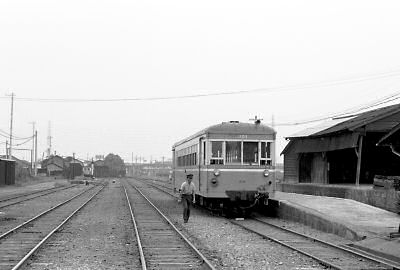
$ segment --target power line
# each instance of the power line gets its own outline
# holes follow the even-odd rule
[[[33,141],[33,135],[31,138],[21,143],[15,145],[15,146],[19,146],[27,143],[31,141],[32,139]]]
[[[0,129],[0,136],[7,138],[11,137],[10,136],[10,134]],[[12,138],[15,140],[23,140],[33,137],[31,136],[25,137],[21,137],[13,135]]]
[[[275,124],[275,126],[293,126],[313,123],[331,119],[349,118],[350,117],[356,116],[360,114],[360,112],[394,101],[400,99],[400,92],[396,92],[396,93],[390,95],[376,101],[359,106],[358,107],[349,109],[344,112],[340,113],[331,114],[324,116],[319,117],[317,118],[313,118],[306,120],[292,122],[280,123]]]
[[[112,98],[98,99],[66,98],[37,98],[19,97],[15,97],[16,100],[34,102],[116,102],[139,101],[173,100],[181,99],[196,98],[215,96],[234,95],[267,92],[285,91],[294,90],[300,90],[321,87],[326,87],[345,84],[359,83],[360,82],[385,78],[394,77],[400,77],[400,70],[394,70],[392,71],[384,72],[355,77],[351,77],[340,79],[310,83],[298,84],[283,86],[262,88],[246,90],[225,91],[214,93],[195,94],[187,95],[168,96],[150,97],[145,97],[141,98],[137,97],[127,98]]]

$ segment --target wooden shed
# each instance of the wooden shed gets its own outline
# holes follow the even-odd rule
[[[391,147],[381,147],[391,138],[390,142],[398,140],[400,125],[400,104],[397,104],[354,115],[348,115],[340,118],[336,118],[321,125],[298,133],[287,138],[289,142],[282,152],[284,156],[284,182],[289,183],[348,184],[372,184],[375,175],[400,175],[400,156],[394,154]]]
[[[15,183],[15,162],[14,160],[4,159],[0,159],[0,186],[3,185],[14,185]]]

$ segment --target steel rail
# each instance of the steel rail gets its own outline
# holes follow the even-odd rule
[[[14,232],[24,226],[28,224],[42,216],[61,206],[65,204],[84,193],[89,191],[94,188],[96,187],[94,186],[90,188],[85,190],[84,190],[71,198],[67,199],[66,201],[62,202],[57,205],[50,208],[44,211],[28,220],[15,227],[4,233],[0,235],[0,239],[2,239],[8,235]]]
[[[385,265],[394,269],[400,269],[400,264],[387,258],[383,258],[373,254],[368,254],[368,252],[355,250],[356,248],[341,246],[322,240],[317,238],[302,234],[292,230],[278,226],[262,220],[256,217],[252,217],[252,219],[284,231],[288,231],[289,232],[316,242],[326,245],[344,252],[347,252],[356,256],[358,256],[371,261]],[[342,269],[341,267],[333,264],[322,259],[318,258],[313,255],[294,248],[276,239],[265,237],[271,240],[289,248],[294,249],[299,252],[316,260],[320,261],[327,266],[337,269]],[[175,197],[174,195],[163,189],[168,187],[154,183],[149,183],[142,180],[146,184],[155,188],[165,193]],[[245,227],[238,223],[232,222],[237,225],[238,225],[247,230],[252,230]],[[263,234],[259,234],[258,232],[254,232],[257,234],[265,238]],[[163,188],[158,187],[162,186]]]
[[[146,184],[147,185],[151,186],[158,190],[163,192],[174,197],[176,197],[176,195],[166,190],[172,190],[172,188],[162,185],[158,184],[154,182],[151,183],[139,178],[132,178],[134,179],[142,182]]]
[[[16,270],[20,268],[33,254],[36,250],[42,246],[52,235],[56,232],[68,221],[80,210],[97,195],[104,189],[105,185],[102,185],[102,187],[86,201],[80,206],[63,221],[54,229],[48,234],[30,251],[12,268],[12,270]],[[86,191],[91,190],[90,188]]]
[[[400,264],[385,258],[382,258],[376,255],[372,254],[365,254],[368,252],[360,252],[358,251],[354,248],[349,248],[345,246],[340,246],[330,242],[307,235],[297,232],[288,228],[285,228],[268,222],[264,220],[262,220],[256,217],[252,217],[252,219],[275,228],[292,233],[297,235],[325,245],[332,247],[341,251],[344,251],[371,261],[383,264],[384,265],[391,267],[393,267],[393,269],[400,269]]]
[[[341,266],[328,261],[321,258],[303,250],[295,247],[271,236],[264,234],[252,229],[247,227],[239,222],[231,220],[230,221],[230,222],[246,230],[256,234],[262,237],[270,240],[288,248],[293,250],[313,259],[314,259],[319,262],[323,265],[332,268],[332,269],[343,270],[348,269]],[[281,231],[292,233],[292,231],[291,230],[287,230],[278,226],[270,226],[279,229],[283,230]],[[303,235],[299,233],[295,232],[296,235],[307,238],[311,240],[313,240],[313,238]],[[393,266],[390,266],[385,263],[378,262],[373,260],[370,261],[380,263],[384,266],[392,267]],[[268,225],[270,224],[268,223],[257,220],[255,221]],[[327,244],[323,241],[316,241],[323,244]],[[351,255],[355,256],[359,256],[356,254],[351,253]],[[346,250],[342,250],[340,251],[347,252]],[[395,269],[399,269],[395,267],[394,267],[392,268]],[[328,245],[329,246],[333,247],[334,246]]]
[[[50,188],[41,190],[37,190],[32,192],[28,192],[17,194],[15,196],[11,195],[8,195],[12,197],[7,197],[0,199],[0,203],[3,202],[14,199],[21,197],[32,195],[42,192],[49,191],[59,188],[60,187],[52,187],[54,188]]]
[[[16,202],[7,204],[1,206],[0,204],[0,209],[17,204],[30,200],[44,196],[57,192],[63,190],[71,188],[76,186],[78,185],[73,185],[71,186],[59,188],[61,187],[59,187],[43,190],[32,193],[25,194],[11,198],[5,199],[6,200],[1,200],[0,203],[11,200],[16,199],[23,197],[28,197],[26,196],[34,195],[41,192],[45,192],[42,194],[40,194],[33,197],[24,199]]]
[[[143,250],[139,233],[137,225],[133,212],[131,205],[131,203],[127,193],[126,189],[124,185],[122,185],[122,186],[124,190],[125,194],[128,204],[131,216],[132,221],[134,226],[135,233],[139,249],[141,265],[142,265],[142,270],[147,270],[147,268]]]
[[[157,211],[157,212],[174,230],[185,242],[185,243],[189,245],[194,252],[202,259],[204,264],[211,270],[216,270],[209,260],[194,246],[188,238],[181,233],[178,229],[161,211],[143,194],[140,189],[139,189],[131,183],[128,184],[143,196],[142,197]]]
[[[331,268],[339,270],[344,270],[339,266],[334,264],[317,257],[309,253],[296,248],[285,243],[277,239],[263,234],[253,230],[239,223],[235,222],[231,220],[231,224],[232,223],[246,230],[256,234],[262,237],[270,240],[288,248],[298,252],[308,257],[312,258],[326,266],[327,266]]]

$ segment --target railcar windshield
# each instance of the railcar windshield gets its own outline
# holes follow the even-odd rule
[[[211,155],[210,164],[223,164],[223,142],[221,141],[212,141],[211,144]]]
[[[258,165],[258,142],[243,142],[243,162],[246,166],[246,164],[251,165]]]
[[[215,164],[224,165],[240,165],[259,166],[272,165],[272,141],[250,141],[236,140],[234,141],[211,141],[210,144],[211,150],[210,148],[209,164],[213,165]]]
[[[271,150],[271,142],[261,142],[261,153],[260,164],[263,165],[272,165]]]
[[[241,157],[242,153],[241,149],[241,142],[239,141],[226,141],[226,164],[241,164]]]

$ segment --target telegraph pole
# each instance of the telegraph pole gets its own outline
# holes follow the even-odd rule
[[[31,168],[33,172],[34,168],[34,158],[35,142],[35,123],[34,121],[29,123],[32,124],[33,128],[32,143],[31,159]]]
[[[52,148],[51,142],[52,138],[51,133],[51,121],[49,121],[48,124],[48,135],[47,140],[48,148],[47,153],[49,157],[52,153],[51,152],[51,146]]]
[[[134,155],[132,151],[132,159],[131,170],[130,174],[131,172],[131,176],[133,176],[134,166],[133,159],[134,161]]]
[[[37,152],[38,154],[37,148],[38,150],[37,145],[37,131],[35,131],[35,155],[34,170],[34,175],[37,176]]]
[[[12,138],[13,122],[13,111],[14,95],[16,94],[12,93],[11,94],[11,110],[10,127],[10,137],[9,148],[9,152],[8,159],[12,159]]]
[[[276,145],[271,146],[273,147],[272,152],[272,157],[273,159],[272,164],[275,168],[276,164]],[[273,114],[272,113],[271,126],[272,128],[276,133],[275,128],[275,118]]]

